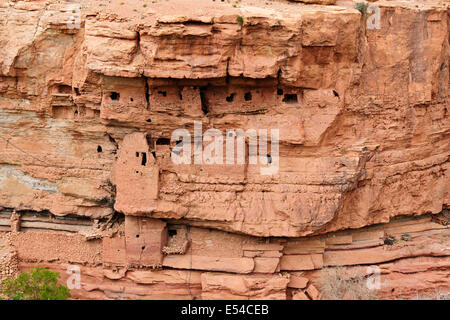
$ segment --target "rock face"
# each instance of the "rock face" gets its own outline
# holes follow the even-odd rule
[[[449,2],[425,1],[377,1],[362,15],[350,1],[277,2],[244,1],[235,6],[225,2],[174,0],[152,3],[112,1],[108,4],[84,2],[0,1],[0,234],[4,234],[22,269],[38,264],[64,273],[68,265],[81,266],[81,287],[71,291],[78,298],[209,299],[320,299],[321,268],[365,269],[361,265],[378,265],[383,283],[376,293],[382,298],[408,298],[420,292],[450,289],[448,210],[450,203],[449,39],[450,13]],[[425,281],[420,285],[403,274],[413,274]],[[260,142],[253,158],[252,140]]]
[[[19,270],[18,258],[13,246],[10,244],[8,235],[3,233],[0,236],[0,281],[1,281],[7,278],[16,276]]]

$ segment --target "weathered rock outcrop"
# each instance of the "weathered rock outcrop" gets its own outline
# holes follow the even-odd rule
[[[17,254],[14,248],[9,241],[8,235],[4,233],[0,233],[0,281],[1,281],[7,278],[16,276],[19,271],[19,267]]]
[[[449,38],[450,10],[449,1],[377,1],[370,12],[361,14],[350,1],[312,1],[320,5],[286,1],[230,4],[226,2],[174,0],[151,3],[113,1],[106,3],[47,1],[0,1],[0,234],[6,234],[22,269],[38,264],[63,272],[70,263],[81,266],[82,288],[73,290],[75,297],[94,298],[319,299],[317,282],[322,268],[344,267],[354,269],[377,264],[386,283],[379,291],[379,298],[408,297],[437,288],[447,292],[450,287],[448,211],[450,204]],[[238,134],[232,156],[225,147],[222,162],[196,156],[199,149],[208,150],[207,131],[227,137]],[[246,154],[239,163],[239,131],[268,130],[269,149],[259,148],[259,158],[254,163],[250,153],[251,136],[242,139]],[[194,138],[189,143],[193,164],[175,164],[173,157],[179,142],[171,136],[179,128]],[[279,147],[274,148],[272,130],[279,130]],[[424,281],[419,285],[411,281],[410,273]],[[261,174],[274,167],[273,174]]]

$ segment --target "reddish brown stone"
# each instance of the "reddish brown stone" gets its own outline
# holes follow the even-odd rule
[[[375,29],[371,23],[377,13],[363,15],[351,1],[317,0],[239,2],[235,7],[219,1],[159,1],[142,6],[138,1],[118,2],[12,1],[0,0],[0,238],[6,238],[0,254],[3,276],[38,265],[60,271],[65,282],[67,266],[78,265],[82,273],[82,288],[73,290],[73,298],[100,299],[198,299],[203,298],[284,299],[293,291],[292,298],[321,297],[314,286],[324,267],[366,272],[367,265],[378,265],[386,282],[377,292],[377,298],[407,298],[449,289],[448,210],[450,204],[449,37],[449,1],[377,1],[381,22]],[[171,153],[177,141],[171,141],[173,131],[183,128],[193,135],[194,120],[202,124],[202,133],[215,128],[225,137],[228,129],[279,129],[279,170],[273,175],[261,175],[262,164],[251,164],[248,157],[240,164],[174,164]],[[272,150],[262,158],[275,160]],[[18,263],[8,270],[13,255]]]
[[[163,258],[162,247],[166,244],[167,238],[167,234],[166,223],[158,219],[154,219],[141,217],[126,216],[125,223],[126,253],[127,263],[131,265],[158,266],[162,264]]]

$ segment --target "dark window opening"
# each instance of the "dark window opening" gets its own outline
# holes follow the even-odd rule
[[[297,103],[298,101],[297,94],[285,94],[283,99],[282,101],[286,103]]]
[[[177,140],[176,143],[177,146],[183,146],[183,140]]]
[[[99,145],[98,144],[97,151],[99,153],[103,152],[102,151],[102,147]]]
[[[76,96],[79,96],[80,95],[79,88],[74,88],[74,89]]]
[[[143,252],[145,250],[146,246],[143,246],[141,248]]]
[[[146,122],[151,123],[151,119],[147,119]]]
[[[117,92],[111,92],[110,95],[111,100],[119,100],[120,96],[121,95]]]
[[[280,68],[277,73],[277,78],[279,84],[282,75],[282,71],[281,68]]]
[[[332,90],[335,97],[339,97],[339,94],[334,90]]]
[[[76,115],[78,115],[78,110],[75,110],[74,113]]]
[[[153,151],[151,152],[154,158],[156,159],[157,158],[156,153],[157,152]]]
[[[226,96],[226,101],[228,102],[232,102],[234,101],[235,93],[230,94],[227,98]]]
[[[182,91],[180,88],[179,93],[179,99],[182,100],[183,100]]]
[[[173,230],[169,229],[168,231],[168,235],[171,237],[175,236],[176,234],[177,236],[177,230],[171,229]]]
[[[200,92],[201,104],[201,108],[204,114],[204,115],[208,114],[209,110],[209,106],[208,101],[205,94],[207,89],[207,87],[200,87]]]
[[[136,157],[139,157],[139,152],[136,152]]]
[[[71,94],[72,92],[72,88],[71,86],[63,85],[59,85],[58,88],[58,92],[64,94]]]
[[[130,98],[130,101],[133,102],[135,100],[132,98]]]
[[[283,93],[283,89],[277,89],[277,95],[281,95],[279,96],[283,95],[284,91]]]
[[[248,93],[245,93],[244,97],[245,101],[249,101],[252,100],[252,96],[251,92],[246,92]]]
[[[267,163],[270,164],[272,163],[272,158],[270,154],[267,154]]]
[[[140,153],[142,154],[142,158],[141,165],[144,166],[146,165],[147,160],[147,156],[145,152]]]
[[[166,138],[158,138],[156,142],[156,145],[170,145],[170,139]]]
[[[159,94],[165,97],[167,96],[167,92],[165,91],[158,91],[158,95]]]
[[[141,236],[138,234],[137,233],[136,238],[139,238]]]
[[[148,92],[146,92],[145,95],[147,105],[147,109],[149,109],[150,104],[149,100],[150,102],[150,96]]]

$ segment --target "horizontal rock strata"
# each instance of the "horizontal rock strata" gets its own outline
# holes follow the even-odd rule
[[[410,298],[419,293],[450,290],[448,210],[450,206],[449,38],[450,10],[448,1],[375,1],[367,12],[360,12],[351,1],[241,1],[237,4],[208,0],[188,1],[125,2],[0,1],[0,254],[1,276],[41,265],[60,272],[66,282],[69,265],[81,267],[81,288],[72,290],[74,298],[205,299],[323,299],[319,280],[327,270],[365,271],[368,266],[379,266],[384,285],[376,292],[379,298]],[[172,159],[177,142],[171,135],[179,128],[193,137],[188,146],[208,150],[207,132],[219,132],[226,140],[227,130],[279,130],[279,158],[275,158],[274,136],[269,134],[268,148],[254,164],[247,150],[241,163],[235,153],[229,162],[177,164]],[[247,147],[251,138],[243,138],[243,147]]]

